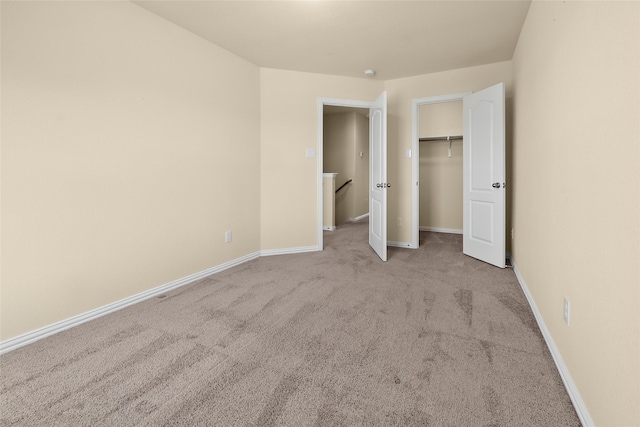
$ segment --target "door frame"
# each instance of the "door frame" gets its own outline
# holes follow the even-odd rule
[[[319,97],[317,105],[317,146],[316,150],[317,164],[317,216],[318,220],[317,227],[317,250],[321,252],[324,248],[323,237],[323,172],[323,142],[324,138],[323,125],[323,114],[324,106],[335,106],[355,108],[371,108],[373,102],[348,99],[327,98]]]
[[[460,93],[412,99],[412,240],[409,248],[419,249],[419,166],[420,162],[419,149],[419,107],[422,105],[442,103],[457,101],[462,101],[464,97],[473,92]]]

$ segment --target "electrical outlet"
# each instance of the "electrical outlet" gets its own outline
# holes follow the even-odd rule
[[[397,225],[398,227],[402,227],[403,225],[403,219],[399,217],[397,219]]]
[[[511,238],[513,241],[514,235],[514,230],[512,227],[511,232]]]
[[[566,324],[569,325],[570,323],[570,302],[565,296],[564,301],[564,313],[563,317]]]
[[[232,240],[232,231],[226,231],[225,234],[225,243],[230,243]]]

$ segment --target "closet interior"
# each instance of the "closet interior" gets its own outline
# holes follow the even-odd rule
[[[432,231],[462,234],[463,224],[463,120],[462,101],[455,101],[420,105],[419,110],[419,225],[420,231]]]

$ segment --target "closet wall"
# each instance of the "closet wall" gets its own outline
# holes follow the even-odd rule
[[[336,226],[368,213],[368,166],[369,162],[368,147],[368,119],[361,114],[354,112],[325,114],[323,120],[324,143],[323,156],[323,173],[337,173],[336,181],[336,189],[350,179],[354,180],[348,184],[335,195],[335,222]]]
[[[462,232],[463,224],[463,171],[462,167],[463,163],[463,141],[460,139],[451,141],[451,157],[449,157],[449,142],[445,140],[441,141],[421,141],[419,147],[420,164],[419,179],[419,224],[421,230],[452,231]],[[462,110],[462,101],[423,105],[419,107],[419,138],[462,135],[463,131]]]

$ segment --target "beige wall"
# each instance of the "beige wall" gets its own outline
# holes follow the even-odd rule
[[[445,141],[425,141],[419,143],[419,162],[420,166],[419,177],[419,226],[424,227],[457,230],[463,230],[463,178],[462,140],[452,140],[451,145],[451,157],[449,157],[449,142]],[[419,138],[463,135],[462,116],[462,101],[442,103],[420,105],[419,110]]]
[[[354,191],[355,195],[354,206],[354,218],[367,214],[369,211],[369,118],[357,113],[355,116],[355,168]]]
[[[332,230],[336,228],[335,213],[335,197],[334,197],[336,186],[336,173],[325,173],[323,177],[323,228]]]
[[[2,2],[2,192],[2,303],[2,340],[39,328],[259,250],[260,193],[259,180],[260,100],[258,68],[128,2]],[[224,244],[224,230],[233,230],[233,243]]]
[[[506,83],[508,204],[513,207],[513,257],[591,414],[598,425],[640,425],[639,164],[639,4],[635,2],[533,2],[512,62],[506,62],[384,82],[269,69],[256,67],[127,2],[2,3],[1,309],[1,336],[4,340],[256,251],[317,246],[317,158],[305,158],[306,148],[317,148],[317,97],[373,100],[385,88],[389,98],[389,240],[411,241],[411,159],[403,156],[411,146],[411,99],[478,90],[502,81]],[[562,300],[565,296],[572,301],[571,327],[562,323]],[[234,242],[223,244],[224,230],[233,230]],[[509,121],[514,116],[512,151]]]
[[[316,190],[317,170],[317,158],[305,158],[305,149],[317,147],[317,103],[319,97],[373,101],[383,89],[388,91],[388,182],[393,183],[388,195],[388,237],[390,241],[411,242],[411,214],[412,210],[411,159],[404,157],[404,151],[411,148],[411,99],[440,95],[476,91],[500,82],[505,82],[507,98],[511,96],[513,78],[511,61],[383,82],[378,81],[271,69],[261,69],[261,226],[261,244],[263,250],[307,247],[317,245],[317,194]],[[507,119],[507,135],[509,135],[509,123]]]
[[[351,220],[368,213],[369,147],[369,120],[361,114],[353,112],[339,113],[325,114],[323,120],[324,133],[323,168],[324,172],[334,172],[339,174],[336,179],[336,189],[351,179],[351,183],[342,188],[335,196],[335,212],[336,222],[338,226],[346,221]]]
[[[307,148],[317,149],[317,106],[319,97],[372,101],[383,91],[383,83],[378,81],[271,69],[261,69],[261,219],[261,245],[263,250],[318,246],[317,192],[316,187],[318,174],[317,159],[304,157]]]
[[[454,135],[462,135],[463,131],[462,104],[462,100],[458,101],[452,101],[433,104],[424,104],[419,106],[419,137],[428,137]]]
[[[336,190],[350,179],[355,179],[355,112],[345,113],[326,114],[323,118],[324,138],[323,173],[337,173],[336,182]],[[335,225],[338,226],[347,220],[354,217],[355,207],[355,194],[353,182],[342,188],[335,196]]]
[[[305,149],[317,147],[317,103],[319,97],[373,101],[383,89],[388,91],[388,181],[393,185],[388,194],[388,237],[390,241],[411,242],[411,214],[412,210],[411,185],[411,158],[404,157],[404,151],[411,148],[411,99],[440,95],[476,91],[500,82],[505,82],[507,99],[512,95],[512,63],[509,61],[488,65],[382,82],[378,81],[271,69],[261,69],[261,228],[262,250],[307,247],[317,245],[317,193],[315,189],[317,176],[316,158],[305,158]],[[509,122],[507,122],[507,135],[509,135]]]
[[[513,227],[515,233],[512,250],[515,262],[596,425],[603,426],[640,426],[640,323],[639,226],[640,164],[639,160],[640,74],[640,2],[536,2],[531,6],[515,52],[514,67]],[[563,321],[563,300],[566,296],[571,301],[571,323],[568,327]]]
[[[411,243],[412,186],[412,159],[405,156],[405,152],[412,148],[412,99],[417,98],[477,91],[501,82],[505,83],[507,99],[511,96],[513,84],[511,61],[418,76],[386,81],[385,88],[388,93],[389,106],[388,117],[388,181],[393,184],[388,194],[388,238],[392,241]]]

